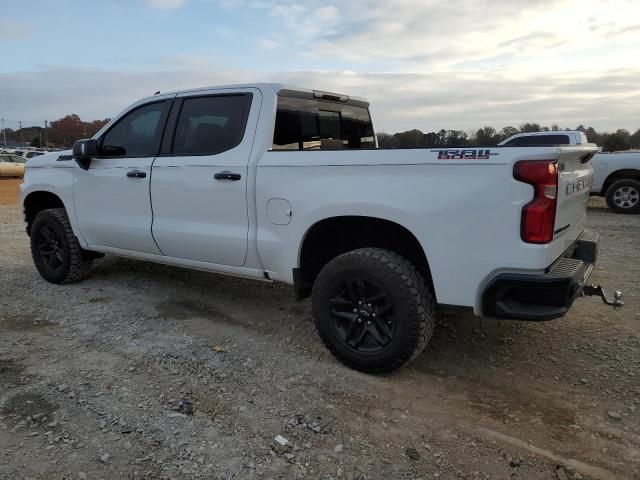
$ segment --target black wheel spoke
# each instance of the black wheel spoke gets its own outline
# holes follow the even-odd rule
[[[46,258],[47,264],[48,266],[53,269],[55,267],[56,259],[55,255],[52,253],[53,254],[49,255],[47,259]]]
[[[383,346],[387,344],[388,338],[384,338],[379,331],[377,325],[372,324],[367,327],[368,332],[380,346]]]
[[[347,281],[346,285],[348,298],[355,304],[357,304],[357,301],[361,299],[361,298],[358,293],[357,288],[356,281],[352,279],[352,280]]]
[[[347,320],[351,322],[355,322],[358,317],[358,313],[340,311],[336,310],[332,310],[331,313],[335,316],[342,319]]]
[[[388,295],[384,292],[378,292],[366,298],[366,302],[376,303],[386,299]]]
[[[389,341],[392,337],[392,332],[390,327],[389,324],[387,324],[385,320],[379,318],[375,320],[375,326],[378,331],[380,331]]]
[[[367,328],[362,328],[362,329],[357,337],[353,342],[353,346],[358,349],[362,344],[368,332]]]
[[[43,255],[47,255],[51,253],[52,253],[53,250],[50,244],[42,244],[38,246],[38,251]]]
[[[353,339],[359,327],[362,328],[362,325],[356,322],[353,322],[348,328],[345,335],[345,340],[348,344]]]
[[[52,235],[52,231],[49,227],[44,227],[40,229],[40,234],[46,242],[51,243],[53,240]]]
[[[347,299],[345,299],[341,297],[337,297],[330,300],[330,306],[334,309],[345,310],[354,308],[353,306],[353,302]]]

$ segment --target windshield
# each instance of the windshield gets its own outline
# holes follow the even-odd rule
[[[21,163],[25,163],[25,159],[21,157],[13,155],[0,155],[0,162]]]

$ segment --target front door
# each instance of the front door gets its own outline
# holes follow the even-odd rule
[[[259,90],[235,90],[186,94],[176,98],[166,133],[173,132],[171,143],[163,141],[163,152],[154,162],[152,170],[151,197],[153,208],[153,234],[156,242],[166,256],[229,266],[242,266],[245,261],[248,245],[247,174],[260,103]]]
[[[161,254],[152,236],[151,230],[152,216],[150,196],[151,167],[158,150],[170,100],[161,100],[134,108],[123,116],[98,140],[99,155],[93,158],[87,170],[75,167],[74,200],[77,220],[81,234],[89,245],[109,247],[144,253]]]

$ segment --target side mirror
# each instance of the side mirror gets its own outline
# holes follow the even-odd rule
[[[73,146],[73,157],[81,169],[88,170],[91,162],[92,157],[98,154],[98,144],[97,140],[93,139],[83,139],[75,142]]]

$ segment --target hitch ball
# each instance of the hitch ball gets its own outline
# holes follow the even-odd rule
[[[614,292],[614,300],[609,300],[603,287],[599,285],[592,285],[585,285],[582,290],[581,296],[599,296],[604,303],[611,306],[615,309],[621,308],[625,304],[622,300],[623,295],[621,291],[616,289]]]

